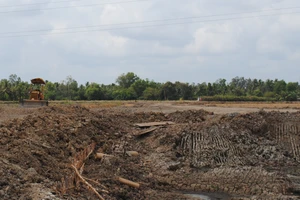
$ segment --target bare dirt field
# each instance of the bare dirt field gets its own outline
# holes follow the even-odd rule
[[[139,102],[78,102],[65,104],[53,102],[49,107],[37,108],[22,108],[15,105],[0,104],[0,199],[145,199],[300,199],[300,171],[299,167],[300,155],[300,103],[241,103],[197,102]]]
[[[199,110],[203,109],[210,112],[214,112],[216,114],[241,113],[257,112],[261,110],[268,111],[295,112],[300,110],[300,102],[290,103],[269,103],[259,102],[255,103],[251,102],[247,103],[229,102],[208,102],[186,101],[181,101],[183,102],[177,101],[179,102],[131,102],[127,103],[119,104],[116,108],[120,110],[121,109],[125,110],[129,112],[161,112],[168,113],[177,111],[194,110]],[[86,106],[88,107],[88,103]]]

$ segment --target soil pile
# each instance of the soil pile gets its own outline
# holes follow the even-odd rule
[[[71,165],[78,154],[85,151],[91,144],[95,144],[91,154],[85,159],[81,172],[82,177],[97,191],[106,199],[190,199],[182,193],[224,193],[224,198],[258,198],[271,199],[278,196],[282,199],[297,198],[300,173],[298,166],[300,158],[300,149],[299,145],[300,129],[299,125],[300,113],[261,112],[246,114],[214,115],[203,110],[175,112],[167,114],[163,113],[147,112],[133,113],[107,109],[94,111],[78,106],[72,106],[60,107],[56,106],[37,109],[22,119],[13,119],[0,123],[0,176],[0,199],[98,199],[95,193],[83,183],[74,178],[75,172]],[[173,121],[176,125],[165,125],[144,135],[135,137],[134,133],[146,130],[135,127],[134,123],[153,122],[162,121]],[[132,187],[119,181],[119,176],[140,184],[139,188]],[[138,151],[137,157],[132,155],[127,151]],[[96,153],[101,153],[102,158],[96,158]]]

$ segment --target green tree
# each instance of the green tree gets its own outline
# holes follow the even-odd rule
[[[273,92],[274,90],[274,81],[269,79],[268,78],[265,82],[265,85],[264,90],[261,91],[264,93],[269,92]]]
[[[190,85],[187,83],[182,83],[177,81],[176,83],[175,81],[176,92],[178,96],[180,99],[189,100],[193,98],[193,91],[191,85]]]
[[[77,81],[72,78],[71,76],[67,76],[65,83],[66,85],[67,93],[66,95],[69,100],[74,100],[77,95],[78,89],[78,85]]]
[[[120,87],[118,88],[116,88],[113,92],[113,94],[112,94],[115,100],[135,100],[136,98],[136,94],[133,88],[132,87],[128,88],[124,88]]]
[[[160,98],[160,90],[156,88],[148,87],[144,90],[143,95],[144,96],[142,96],[144,100],[159,100]]]
[[[196,93],[197,97],[206,96],[208,95],[207,88],[208,87],[206,83],[204,82],[200,84],[199,84],[195,87],[197,87]]]
[[[281,93],[286,91],[286,85],[287,85],[285,81],[283,80],[279,80],[281,81],[275,81],[274,86],[274,92],[277,94],[281,94]]]
[[[257,96],[254,94],[254,91],[260,90],[259,88],[261,79],[259,82],[257,79],[253,79],[253,81],[252,79],[250,83],[249,81],[249,86],[248,93],[251,97],[251,95]],[[260,94],[262,94],[261,91]]]
[[[286,86],[286,91],[289,92],[296,92],[298,90],[299,86],[298,82],[289,82]]]
[[[85,93],[85,97],[89,100],[102,100],[104,96],[99,85],[100,84],[95,83],[91,83],[86,89]]]
[[[227,91],[226,79],[218,79],[214,84],[213,82],[213,86],[214,94],[224,95],[228,92]]]
[[[2,79],[0,82],[0,100],[6,101],[10,100],[9,96],[10,90],[10,85],[8,80],[6,79]]]
[[[138,98],[142,98],[143,94],[143,93],[145,90],[149,85],[147,80],[139,79],[135,81],[131,86],[135,92],[137,97]]]
[[[21,78],[16,75],[17,74],[13,74],[9,76],[7,90],[8,95],[10,100],[17,101],[15,100],[20,100],[20,98],[24,97],[23,91],[21,90],[25,90],[25,86],[26,85],[22,84]]]
[[[268,91],[270,92],[265,92],[263,96],[269,98],[275,98],[276,97],[276,93],[274,92],[272,92]]]
[[[52,100],[56,100],[57,98],[57,87],[56,87],[57,85],[51,82],[47,81],[45,87],[45,99]]]
[[[162,85],[161,94],[162,99],[167,100],[179,100],[179,96],[176,90],[176,88],[175,84],[169,81],[167,82],[166,83]]]
[[[86,87],[85,86],[81,84],[78,89],[76,100],[87,100],[85,93],[86,89]]]
[[[208,83],[207,88],[207,95],[210,96],[214,96],[215,94],[214,88],[213,87],[211,83]]]
[[[245,78],[243,77],[237,77],[233,78],[229,85],[229,89],[231,94],[237,96],[242,96],[246,95],[246,91],[251,88],[251,82],[249,85],[249,81],[245,80]]]
[[[124,88],[129,88],[135,81],[139,80],[139,77],[132,72],[128,72],[127,74],[123,74],[119,76],[116,80],[116,83],[120,85],[119,86],[123,87]]]
[[[256,89],[253,91],[253,95],[258,97],[262,97],[263,95],[262,91],[260,89]]]
[[[28,93],[30,86],[27,82],[20,81],[16,87],[16,93],[18,100],[20,100],[28,98],[29,94]]]
[[[296,92],[289,92],[289,94],[288,92],[284,98],[286,101],[297,101],[297,96]]]

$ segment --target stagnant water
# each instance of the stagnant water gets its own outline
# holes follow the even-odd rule
[[[226,200],[230,199],[228,195],[219,193],[185,193],[185,195],[196,198],[198,198],[202,200]]]
[[[202,200],[210,200],[212,199],[208,196],[199,194],[186,194],[186,196],[188,196],[201,199]]]

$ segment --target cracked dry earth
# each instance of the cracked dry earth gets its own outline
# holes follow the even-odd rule
[[[140,112],[133,113],[115,109],[91,110],[78,106],[51,106],[31,110],[29,114],[22,118],[10,119],[0,122],[0,199],[98,199],[97,195],[84,184],[73,179],[74,171],[70,166],[77,154],[84,151],[90,144],[96,144],[91,154],[84,160],[84,164],[80,171],[82,175],[104,199],[251,199],[300,199],[300,170],[299,166],[300,156],[300,112],[258,112],[243,114],[230,114],[218,115],[202,110],[179,111],[170,113]],[[175,123],[160,126],[151,132],[142,135],[138,134],[146,131],[152,127],[140,128],[135,126],[136,123],[153,122],[162,122],[171,121]],[[118,176],[140,184],[139,188],[132,187],[118,181]],[[126,151],[138,151],[138,156],[129,156]],[[108,155],[100,159],[95,158],[96,152]]]

